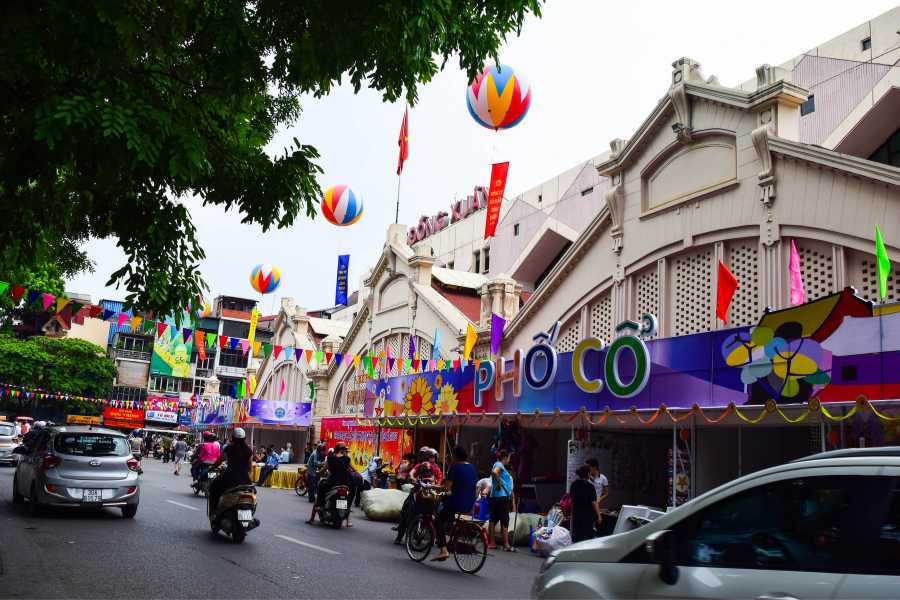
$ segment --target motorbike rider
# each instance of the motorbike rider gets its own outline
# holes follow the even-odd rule
[[[194,453],[191,469],[191,474],[194,480],[198,479],[203,468],[208,467],[216,462],[221,454],[221,447],[215,435],[211,432],[207,431],[202,434],[203,441]]]
[[[442,475],[440,468],[436,463],[438,454],[436,450],[424,445],[419,452],[421,462],[410,471],[410,478],[414,488],[409,494],[404,502],[399,523],[396,530],[397,534],[394,541],[395,544],[402,544],[406,529],[416,515],[416,506],[415,497],[422,484],[432,484],[437,485],[441,483]]]
[[[210,484],[209,493],[208,514],[212,515],[218,506],[219,499],[226,490],[241,485],[251,485],[250,476],[252,452],[246,441],[246,434],[244,430],[236,427],[233,431],[232,440],[222,448],[219,458],[211,465],[210,470],[216,469],[225,461],[226,467],[223,473]]]
[[[332,453],[327,456],[326,462],[328,474],[325,478],[318,483],[318,488],[308,524],[314,524],[315,516],[326,493],[333,487],[342,485],[350,488],[353,482],[351,473],[352,467],[347,447],[343,442],[339,442],[335,446]],[[347,526],[351,527],[352,525],[348,516]]]

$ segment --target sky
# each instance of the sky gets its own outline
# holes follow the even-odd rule
[[[605,2],[598,0],[548,0],[541,18],[529,18],[519,37],[511,37],[500,51],[500,61],[523,73],[532,87],[532,104],[527,117],[514,129],[498,132],[481,128],[467,113],[465,98],[468,77],[453,62],[419,91],[419,100],[409,115],[409,155],[400,184],[400,223],[411,225],[423,214],[431,215],[488,181],[492,162],[510,160],[506,197],[511,198],[579,163],[608,150],[610,139],[630,137],[668,89],[672,62],[683,55],[700,62],[704,76],[716,75],[723,85],[734,86],[755,77],[755,68],[763,63],[780,64],[892,8],[898,0],[820,1],[815,3],[757,0],[751,4],[718,0]],[[379,93],[363,89],[358,95],[345,83],[323,99],[305,98],[301,120],[277,135],[270,148],[278,153],[295,137],[318,148],[324,173],[319,180],[322,187],[346,183],[365,201],[362,220],[344,229],[332,225],[320,217],[312,221],[301,215],[290,228],[263,233],[259,227],[242,225],[239,214],[186,199],[206,255],[200,269],[210,289],[209,300],[221,294],[258,298],[249,283],[249,270],[258,263],[271,263],[281,270],[282,286],[260,305],[266,314],[280,297],[292,297],[299,306],[313,309],[333,305],[337,254],[350,254],[350,282],[352,291],[380,255],[389,224],[393,223],[399,182],[396,174],[397,140],[405,104],[383,102]],[[102,298],[123,299],[126,291],[105,285],[110,273],[124,264],[125,257],[112,239],[88,241],[86,248],[97,268],[67,282],[66,291],[90,294],[95,302]]]

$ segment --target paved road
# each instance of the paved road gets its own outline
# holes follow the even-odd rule
[[[523,549],[515,554],[492,552],[479,575],[461,574],[452,560],[442,564],[412,563],[401,547],[392,545],[389,524],[368,521],[359,513],[351,529],[334,530],[304,524],[310,504],[289,491],[260,488],[259,510],[260,527],[250,532],[243,545],[232,545],[225,537],[213,538],[205,518],[205,499],[192,496],[189,476],[174,477],[167,465],[146,459],[140,508],[134,521],[122,519],[118,510],[104,509],[88,512],[54,511],[42,518],[29,517],[27,507],[14,506],[11,501],[12,469],[0,467],[0,598],[393,598],[526,598],[541,561]]]

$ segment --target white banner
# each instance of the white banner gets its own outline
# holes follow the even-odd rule
[[[177,424],[178,418],[178,412],[160,411],[150,410],[145,412],[145,420],[170,424]]]

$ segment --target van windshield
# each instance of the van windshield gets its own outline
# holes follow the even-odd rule
[[[15,430],[14,425],[6,423],[0,423],[0,436],[7,437],[11,437],[15,435]]]
[[[124,437],[98,433],[83,433],[74,432],[70,433],[62,433],[56,436],[55,443],[55,451],[65,454],[97,457],[102,456],[118,456],[123,457],[130,454],[130,449]]]

